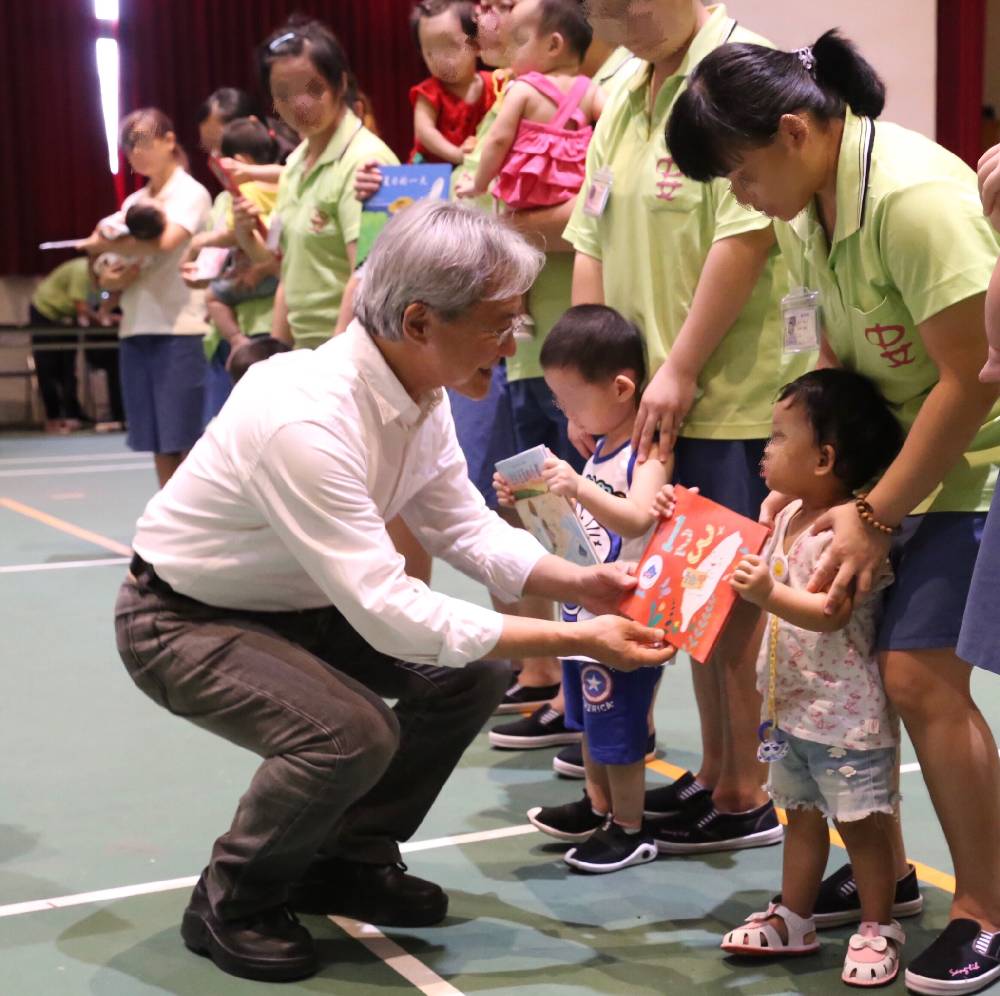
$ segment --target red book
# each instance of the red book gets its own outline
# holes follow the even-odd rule
[[[644,625],[665,628],[667,641],[702,664],[708,660],[738,596],[729,583],[733,568],[747,554],[761,554],[769,534],[768,528],[678,485],[675,489],[676,505],[672,518],[661,520],[644,552],[638,568],[638,586],[621,604],[623,614]]]

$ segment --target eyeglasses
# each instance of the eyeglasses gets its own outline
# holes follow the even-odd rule
[[[518,333],[522,332],[530,320],[529,316],[523,314],[515,317],[505,328],[498,330],[484,330],[484,334],[490,335],[495,341],[497,346],[503,346],[510,342]]]

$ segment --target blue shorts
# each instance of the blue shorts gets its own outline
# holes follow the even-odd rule
[[[984,526],[980,551],[976,561],[957,648],[957,655],[976,666],[1000,675],[1000,581],[1000,501],[994,496],[993,505]]]
[[[785,757],[769,764],[769,775],[766,789],[776,805],[786,809],[816,809],[829,819],[844,821],[859,820],[878,812],[892,814],[899,799],[897,771],[898,749],[894,747],[861,750],[833,747],[783,733],[790,747]]]
[[[564,659],[562,684],[565,700],[565,723],[568,729],[584,731],[590,756],[600,764],[625,765],[644,760],[649,736],[648,714],[663,667],[641,667],[633,671],[622,671],[597,663]]]
[[[517,453],[505,366],[499,363],[494,369],[489,395],[483,400],[472,400],[452,390],[448,391],[458,441],[466,460],[470,479],[491,509],[497,509],[497,499],[492,483],[496,462]]]
[[[232,379],[226,367],[226,363],[230,354],[230,344],[224,340],[220,340],[212,357],[207,361],[204,400],[204,408],[203,419],[206,424],[220,412],[232,389]]]
[[[907,518],[890,554],[896,579],[885,595],[883,616],[877,636],[877,650],[909,650],[955,648],[958,643],[967,599],[986,518],[983,512],[940,512]]]
[[[702,495],[746,517],[757,520],[761,504],[769,492],[760,473],[760,465],[767,439],[737,440],[710,440],[678,438],[674,452],[675,460],[674,483],[690,488],[698,487]]]
[[[204,427],[204,395],[207,364],[200,335],[131,335],[121,339],[119,351],[123,399],[128,424],[127,445],[135,451],[171,454],[188,452],[201,435]]]
[[[514,436],[518,453],[539,445],[544,445],[559,458],[568,462],[579,474],[587,461],[568,440],[568,419],[558,408],[551,391],[542,377],[513,380],[508,384],[513,418]]]

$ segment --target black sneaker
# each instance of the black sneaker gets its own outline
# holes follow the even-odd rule
[[[847,863],[822,881],[812,919],[818,929],[823,929],[861,922],[861,907],[851,864]],[[911,865],[908,874],[897,881],[892,914],[894,920],[918,915],[922,910],[924,901],[920,892],[915,868]],[[779,893],[772,901],[778,905],[782,901]]]
[[[569,745],[560,750],[553,760],[552,765],[555,772],[563,777],[583,779],[586,775],[583,760],[583,754],[582,741]],[[656,746],[655,733],[651,733],[647,743],[646,762],[654,760],[656,756]]]
[[[342,915],[375,925],[406,927],[432,926],[443,920],[447,914],[448,896],[438,885],[408,874],[406,865],[401,862],[388,864],[372,864],[342,859],[327,858],[316,861],[289,891],[289,906],[298,912],[325,915]]]
[[[199,879],[182,919],[181,934],[185,945],[195,953],[210,958],[222,971],[238,977],[269,982],[292,981],[314,975],[318,967],[313,939],[307,930],[284,905],[248,917],[230,921],[222,921],[213,914],[208,901],[203,879]]]
[[[588,794],[584,791],[582,799],[561,806],[535,807],[527,811],[527,818],[537,829],[559,840],[571,842],[585,841],[605,820],[607,816],[594,813]]]
[[[534,687],[521,685],[515,677],[500,703],[493,712],[500,714],[519,713],[528,708],[533,708],[550,701],[558,694],[560,688],[559,684]]]
[[[656,860],[657,848],[652,836],[645,826],[637,833],[630,834],[609,817],[584,843],[570,849],[564,856],[563,860],[574,869],[584,872],[598,874],[613,872],[635,865],[647,863]]]
[[[579,742],[582,737],[581,731],[573,731],[566,728],[563,714],[544,704],[529,716],[515,721],[499,725],[489,732],[489,741],[491,746],[508,749],[533,749]]]
[[[912,991],[933,996],[959,996],[976,992],[1000,978],[1000,932],[990,934],[982,930],[978,921],[961,918],[952,921],[927,949],[911,961],[905,973],[905,985]]]
[[[721,813],[715,807],[709,794],[700,807],[692,806],[653,826],[657,847],[660,853],[673,854],[707,853],[773,845],[782,842],[783,830],[771,800],[752,810],[740,813]]]
[[[671,784],[645,791],[644,814],[645,819],[662,820],[694,805],[699,807],[704,804],[705,799],[711,797],[711,790],[696,782],[694,774],[687,771]]]

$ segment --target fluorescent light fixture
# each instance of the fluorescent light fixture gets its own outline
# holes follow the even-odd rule
[[[103,21],[117,22],[119,19],[119,0],[94,0],[94,12],[97,19]]]
[[[104,124],[108,149],[110,172],[117,175],[119,168],[118,131],[119,107],[119,52],[117,40],[101,37],[96,42],[96,59]]]

